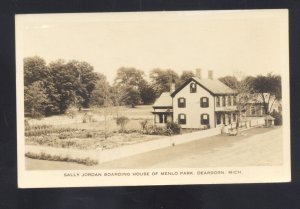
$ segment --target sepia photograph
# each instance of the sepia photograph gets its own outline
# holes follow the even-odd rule
[[[18,143],[18,175],[19,187],[56,187],[146,185],[238,183],[290,182],[290,144],[288,10],[275,9],[271,10],[245,10],[201,11],[97,13],[49,14],[20,14],[15,16],[16,44],[16,63]]]

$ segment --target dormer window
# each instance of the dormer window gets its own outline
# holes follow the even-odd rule
[[[182,97],[178,98],[178,107],[181,108],[185,108],[186,106],[186,99]]]
[[[191,83],[190,86],[190,93],[196,93],[197,88],[196,90],[196,84],[195,83]]]
[[[206,97],[202,97],[200,100],[200,105],[202,108],[206,108],[209,107],[209,99]]]

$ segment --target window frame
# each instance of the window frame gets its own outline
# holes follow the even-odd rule
[[[226,105],[226,97],[224,96],[222,96],[222,107],[225,107]]]
[[[196,83],[192,82],[190,84],[190,93],[196,93],[197,91],[197,87]],[[192,87],[193,85],[194,87],[195,88]]]
[[[200,124],[203,125],[209,125],[210,124],[210,120],[209,115],[210,114],[204,113],[200,115]],[[207,119],[202,118],[206,115],[207,117]],[[205,124],[204,121],[207,121]]]
[[[186,123],[186,114],[182,113],[181,113],[179,114],[178,115],[178,124],[185,125]],[[184,116],[184,119],[181,119],[181,116]]]
[[[178,100],[178,108],[185,108],[186,106],[186,99],[183,97],[179,97]],[[183,101],[181,104],[180,100],[183,99]]]
[[[201,97],[200,100],[200,107],[203,108],[208,108],[209,106],[209,98],[207,97]],[[202,100],[206,99],[208,101],[205,102]]]
[[[220,97],[218,96],[216,96],[216,107],[220,107],[221,102],[220,101]]]

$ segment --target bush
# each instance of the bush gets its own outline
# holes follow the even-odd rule
[[[168,122],[166,125],[166,128],[170,130],[171,130],[171,134],[180,134],[181,132],[181,126],[177,123],[172,122]]]
[[[125,125],[129,122],[129,118],[124,116],[120,116],[122,117],[118,117],[116,120],[116,124],[120,126],[121,127],[121,131],[124,131],[125,127]]]
[[[277,126],[282,125],[282,114],[278,112],[274,111],[270,114],[270,115],[275,118],[274,122],[275,123],[273,124]]]
[[[141,123],[142,130],[146,130],[147,128],[147,126],[149,122],[149,120],[145,119],[147,120],[144,120],[140,121],[140,125]]]
[[[94,160],[88,157],[86,158],[73,158],[66,156],[56,155],[52,155],[42,152],[38,153],[27,152],[25,153],[25,157],[26,157],[34,159],[44,160],[55,161],[60,161],[77,163],[89,166],[96,165],[98,164],[98,161],[96,160]]]

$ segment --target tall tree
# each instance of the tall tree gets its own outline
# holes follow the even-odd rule
[[[43,82],[41,81],[36,81],[30,84],[31,85],[24,86],[24,104],[25,112],[26,112],[30,113],[32,117],[37,117],[45,115],[45,106],[49,103],[47,94],[46,94]]]
[[[149,83],[145,81],[145,82],[140,85],[140,94],[143,104],[153,104],[156,98],[155,89],[154,91],[153,85],[152,87]]]
[[[112,102],[111,95],[111,88],[106,78],[106,76],[100,73],[97,73],[97,82],[95,86],[95,89],[92,91],[90,100],[90,104],[94,106],[103,106],[110,100],[109,102]]]
[[[79,105],[81,105],[84,107],[89,107],[89,105],[91,94],[94,89],[97,82],[97,75],[94,71],[93,67],[88,63],[86,62],[82,62],[74,60],[72,60],[67,63],[65,67],[66,67],[67,71],[72,71],[73,74],[77,76],[78,80],[78,82],[76,82],[77,88],[75,93],[78,97],[79,95],[79,101],[81,97],[82,99]]]
[[[270,73],[266,76],[260,75],[255,78],[252,82],[254,92],[260,94],[263,101],[263,106],[266,114],[269,115],[271,109],[273,105],[276,100],[281,100],[282,96],[281,80],[281,76],[279,75],[274,75]]]
[[[193,77],[195,77],[195,75],[193,71],[183,71],[180,77],[180,83],[182,84],[189,79]]]
[[[170,87],[172,82],[175,81],[176,86],[178,86],[179,82],[179,78],[178,74],[174,71],[170,69],[166,70],[162,70],[157,68],[158,69],[153,69],[150,74],[151,84],[155,90],[156,96],[157,97],[161,95],[161,93],[165,92],[170,91]]]
[[[233,89],[237,89],[239,85],[239,82],[235,76],[227,76],[219,78],[220,81],[229,87]]]
[[[48,77],[49,73],[47,69],[46,63],[44,59],[40,57],[36,56],[32,57],[28,57],[24,58],[23,62],[24,66],[24,86],[27,86],[37,81],[42,81]]]
[[[138,70],[134,68],[127,68],[123,67],[118,69],[114,84],[115,88],[114,89],[116,92],[115,96],[116,96],[115,100],[119,103],[123,103],[132,107],[134,107],[141,102],[141,91],[143,87],[143,86],[146,82],[143,77],[144,76],[144,72],[140,70]]]

